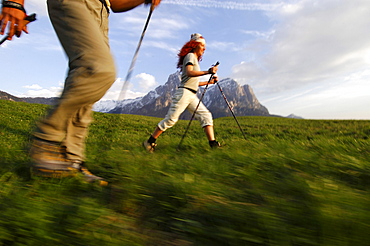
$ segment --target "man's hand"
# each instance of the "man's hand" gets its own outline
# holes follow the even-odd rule
[[[23,20],[26,18],[26,13],[25,13],[21,10],[14,8],[7,7],[3,7],[2,9],[2,13],[0,15],[0,35],[4,35],[5,30],[8,29],[8,40],[11,40],[14,35],[15,35],[20,38],[22,31],[28,33],[26,25],[27,22]],[[23,2],[20,3],[23,7]]]
[[[155,11],[153,10],[160,4],[161,0],[145,0],[145,4],[149,5],[150,4],[151,11]]]
[[[151,2],[152,6],[152,10],[153,9],[159,5],[161,1],[162,0],[152,0],[152,4]]]

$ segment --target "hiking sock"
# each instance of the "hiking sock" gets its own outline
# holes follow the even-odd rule
[[[209,144],[211,148],[218,147],[220,146],[219,142],[215,141],[217,140],[212,140],[208,142],[210,143]]]
[[[156,139],[152,136],[150,136],[149,140],[148,138],[148,143],[155,143],[156,141]]]

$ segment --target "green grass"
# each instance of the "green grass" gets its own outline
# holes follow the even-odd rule
[[[12,102],[0,100],[0,245],[199,245],[203,246],[232,245],[292,245],[296,246],[315,245],[355,246],[369,245],[370,215],[370,121],[345,120],[303,120],[262,117],[237,117],[248,139],[244,139],[233,117],[215,119],[216,138],[225,146],[221,149],[211,151],[198,121],[193,122],[180,150],[176,150],[189,121],[181,121],[159,138],[156,154],[147,154],[140,145],[155,128],[160,118],[129,115],[115,115],[94,113],[95,120],[91,126],[87,144],[88,167],[92,172],[105,178],[111,183],[108,187],[100,187],[77,178],[51,179],[30,176],[27,148],[34,124],[45,112],[46,106]]]

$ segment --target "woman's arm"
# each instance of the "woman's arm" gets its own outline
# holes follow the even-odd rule
[[[193,70],[194,66],[192,65],[187,65],[185,70],[187,75],[187,76],[192,77],[197,77],[209,74],[214,74],[217,72],[218,68],[218,66],[214,66],[208,69],[210,70],[206,71],[195,71]],[[210,82],[209,83],[209,84],[213,84],[217,82],[218,80],[217,76],[214,76]],[[199,82],[199,86],[203,86],[207,84],[208,82],[209,81],[205,81],[203,82]]]
[[[144,3],[147,4],[152,4],[153,9],[154,8],[160,4],[161,0],[110,0],[111,7],[112,11],[116,13],[121,12],[125,12],[130,10]]]
[[[214,74],[216,73],[218,69],[217,66],[212,67],[207,71],[194,71],[194,66],[192,65],[187,65],[185,69],[186,73],[187,76],[192,77],[197,77],[209,74]]]
[[[218,82],[218,77],[217,76],[213,76],[213,78],[209,81],[207,81],[199,82],[199,86],[203,86],[209,84],[214,84]]]

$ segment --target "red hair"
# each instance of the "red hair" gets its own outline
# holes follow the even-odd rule
[[[179,58],[177,65],[177,68],[181,68],[182,69],[184,59],[186,55],[194,51],[194,50],[200,43],[193,40],[191,40],[185,44],[181,49],[178,54],[178,58]],[[202,57],[200,57],[202,56],[198,57],[198,61],[200,61]]]

